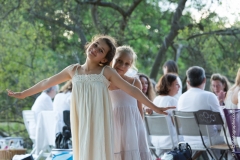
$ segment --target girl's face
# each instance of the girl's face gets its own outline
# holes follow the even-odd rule
[[[131,55],[127,53],[117,53],[113,59],[112,64],[112,68],[113,68],[117,71],[119,75],[124,75],[128,70],[131,67],[133,59],[132,55]]]
[[[213,92],[216,94],[217,94],[221,91],[223,91],[225,86],[224,85],[221,81],[217,80],[212,80],[211,84]]]
[[[104,40],[100,39],[97,40],[91,44],[87,50],[87,54],[88,58],[92,60],[97,62],[98,63],[103,63],[107,62],[107,59],[105,58],[110,49],[109,47]]]
[[[169,90],[169,95],[172,96],[176,95],[178,93],[180,86],[177,80],[177,78],[171,85],[169,88],[170,92]]]
[[[142,91],[145,95],[147,92],[149,83],[147,78],[143,77],[140,77],[140,79],[142,86]]]

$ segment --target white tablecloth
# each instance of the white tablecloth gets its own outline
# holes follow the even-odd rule
[[[55,137],[56,133],[61,132],[62,129],[60,127],[60,118],[58,112],[52,111],[42,111],[39,115],[38,117],[36,129],[36,144],[35,142],[36,148],[36,154],[40,154],[38,153],[45,148],[45,147],[50,145],[55,146]]]

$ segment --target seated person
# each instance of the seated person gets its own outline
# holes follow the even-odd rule
[[[35,122],[37,123],[38,116],[41,111],[49,111],[53,110],[53,104],[52,100],[55,96],[58,90],[58,85],[51,87],[45,90],[38,96],[33,105],[31,109],[31,110],[35,112]],[[36,124],[31,124],[30,122],[29,126],[29,130],[31,137],[35,137],[36,128]]]
[[[229,87],[229,83],[226,77],[221,75],[222,74],[216,73],[214,74],[212,74],[210,81],[210,89],[217,97],[221,106],[224,106],[224,101],[226,94],[227,90],[228,92]]]
[[[230,109],[240,109],[240,68],[239,68],[235,79],[235,83],[228,91],[226,95],[225,102],[225,108]],[[231,140],[227,125],[226,124],[225,122],[225,127],[227,134],[228,138],[228,142],[230,142],[230,145],[232,141]],[[238,137],[236,141],[236,138],[234,143],[240,145],[240,137]],[[228,154],[228,158],[229,160],[233,159],[233,158],[231,153]]]
[[[176,62],[172,60],[169,60],[165,62],[162,68],[163,70],[163,74],[172,73],[172,74],[176,74],[177,76],[178,83],[180,86],[180,88],[178,92],[174,97],[177,99],[179,99],[180,95],[181,97],[182,91],[182,82],[178,74],[178,67]]]
[[[177,107],[177,110],[182,111],[190,112],[194,111],[203,110],[210,110],[216,112],[220,112],[222,116],[224,114],[221,110],[218,99],[217,98],[213,93],[208,91],[204,91],[205,86],[206,82],[205,70],[201,67],[197,66],[194,66],[189,68],[186,72],[187,80],[188,85],[190,86],[188,90],[180,96]],[[212,142],[212,144],[220,144],[224,143],[224,141],[223,137],[219,134],[217,126],[210,126],[209,130]],[[191,146],[201,146],[203,147],[202,141],[200,136],[184,136],[184,141],[188,142]],[[216,150],[216,155],[220,156],[220,152]],[[204,142],[208,142],[207,137],[204,137]],[[206,143],[206,146],[210,144]]]
[[[68,110],[70,110],[71,95],[72,89],[72,82],[71,80],[67,82],[66,82],[64,86],[61,87],[60,91],[55,97],[53,103],[53,110],[58,112],[60,116],[61,120],[60,128],[62,128],[65,124],[63,120],[63,111]]]
[[[153,84],[148,76],[142,73],[139,73],[137,74],[142,85],[142,91],[147,98],[151,101],[153,101],[153,99],[154,99],[156,95],[155,96],[155,91],[153,85]],[[143,111],[150,114],[152,113],[152,110],[146,106],[144,104],[143,107]]]
[[[156,85],[156,91],[158,95],[153,101],[153,103],[157,106],[177,106],[177,99],[173,97],[177,94],[180,87],[180,86],[177,79],[177,75],[169,73],[167,73],[161,77],[159,81]],[[173,137],[174,145],[173,147],[177,146],[177,140],[176,133],[173,122],[172,117],[171,119],[172,111],[170,110],[166,111],[169,113],[168,118],[168,124],[170,129],[171,127],[171,134],[172,135],[167,136],[151,136],[151,143],[156,147],[164,147],[171,146],[172,144],[170,138],[170,136],[172,136]],[[157,150],[157,154],[161,154],[163,151],[166,152],[166,150],[159,150],[159,153]]]
[[[53,104],[52,100],[55,96],[58,91],[58,86],[54,86],[52,87],[51,87],[45,90],[38,96],[33,105],[31,109],[31,110],[35,112],[36,117],[38,117],[38,114],[42,111],[46,111],[51,110],[49,111],[53,110]]]

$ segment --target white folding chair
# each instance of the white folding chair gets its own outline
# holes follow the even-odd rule
[[[55,146],[56,133],[60,132],[61,130],[59,122],[60,122],[60,117],[58,113],[59,112],[51,111],[42,111],[38,114],[38,118],[36,128],[36,153],[41,156],[44,157],[49,157],[51,152],[51,151]]]
[[[179,136],[198,136],[200,137],[199,129],[196,121],[194,116],[194,112],[185,112],[173,110],[173,116],[176,132],[178,136],[177,135],[178,141],[180,143]],[[192,145],[191,148],[193,151],[197,151],[193,157],[197,157],[201,155],[198,154],[203,152],[201,151],[208,151],[202,144],[202,146],[196,145],[198,146]],[[208,131],[206,128],[206,126],[200,126],[201,131],[202,131],[203,136],[208,135]],[[210,151],[209,150],[211,156],[213,154],[211,150]]]
[[[36,132],[35,134],[36,128],[35,129],[34,127],[32,131],[31,130],[31,126],[35,126],[36,127],[37,125],[37,123],[35,117],[35,112],[30,110],[24,110],[22,111],[23,119],[24,123],[27,131],[29,135],[29,138],[32,140],[33,144],[33,148],[30,154],[33,156],[34,160],[39,160],[39,159],[44,157],[45,158],[49,156],[49,154],[44,154],[42,150],[39,154],[36,154],[36,148],[37,150],[36,141]]]
[[[24,123],[27,131],[29,135],[29,138],[32,140],[33,144],[33,148],[31,152],[31,154],[34,154],[36,149],[35,142],[35,135],[31,134],[33,133],[31,132],[29,127],[31,126],[29,125],[34,125],[36,126],[35,114],[34,111],[28,110],[23,110],[22,113]]]
[[[151,151],[155,156],[157,158],[159,158],[155,151],[156,149],[167,150],[171,150],[175,147],[173,137],[173,135],[171,135],[171,129],[169,124],[168,126],[167,116],[155,113],[151,114],[153,115],[145,115],[145,121],[146,129],[149,137],[150,136],[169,136],[172,145],[168,146],[162,147],[149,146],[149,147]]]

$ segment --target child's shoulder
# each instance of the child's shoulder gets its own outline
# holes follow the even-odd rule
[[[136,85],[134,86],[138,85],[137,86],[141,83],[138,77],[133,77],[125,76],[125,80],[129,82],[131,84]]]
[[[115,71],[112,67],[108,66],[103,66],[102,69],[104,69],[104,73],[109,73]]]
[[[72,64],[67,67],[70,71],[76,71],[76,69],[81,68],[81,65],[78,63],[74,64]]]

